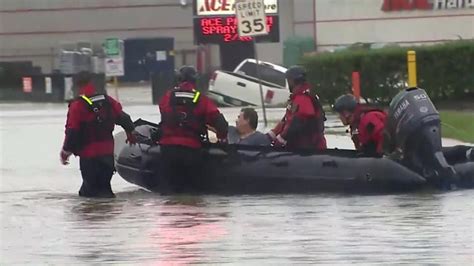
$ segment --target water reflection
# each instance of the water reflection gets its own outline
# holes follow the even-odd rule
[[[159,216],[155,225],[149,232],[149,236],[152,244],[156,246],[160,254],[159,260],[155,262],[159,265],[180,265],[194,263],[203,263],[206,259],[204,247],[209,244],[216,243],[221,240],[228,233],[224,225],[227,215],[225,212],[213,212],[213,208],[206,203],[201,197],[184,197],[175,197],[168,199],[165,203],[160,206]]]
[[[83,265],[121,264],[126,265],[151,265],[216,264],[236,262],[240,264],[259,265],[263,264],[290,265],[301,263],[335,265],[357,263],[366,264],[383,264],[387,263],[473,265],[473,226],[474,195],[471,190],[448,193],[424,193],[378,196],[353,196],[349,197],[304,195],[244,196],[234,197],[194,196],[164,197],[157,194],[139,191],[117,193],[117,199],[82,199],[75,195],[49,192],[32,193],[28,192],[2,193],[1,211],[3,222],[1,264],[38,264],[34,262],[58,265],[78,264]]]
[[[110,199],[78,199],[77,204],[72,207],[71,211],[72,215],[74,215],[78,221],[99,222],[105,222],[110,220],[122,213],[123,209],[123,204],[120,200]]]
[[[92,200],[79,198],[76,193],[81,180],[77,164],[68,168],[58,167],[57,152],[64,129],[65,106],[61,104],[53,108],[33,104],[24,115],[21,107],[0,106],[15,116],[0,119],[9,127],[1,126],[4,148],[0,161],[0,225],[0,265],[155,265],[200,263],[216,265],[226,263],[249,265],[288,265],[303,264],[348,265],[354,263],[362,265],[379,265],[405,263],[409,265],[431,264],[474,265],[474,190],[434,194],[432,192],[381,196],[309,195],[246,196],[230,197],[165,197],[139,190],[116,175],[113,180],[117,198]],[[156,107],[149,105],[128,109],[133,116],[156,121]],[[328,143],[349,148],[353,143],[345,136],[329,136]],[[54,117],[48,117],[41,126],[34,124],[35,138],[31,138],[31,125],[41,117],[50,114],[52,109]],[[225,112],[226,117],[235,117],[240,109]],[[29,160],[21,160],[26,154]]]

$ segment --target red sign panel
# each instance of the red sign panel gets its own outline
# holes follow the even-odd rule
[[[194,18],[194,30],[195,40],[197,44],[213,43],[217,44],[222,43],[242,41],[251,41],[252,37],[239,37],[237,25],[237,20],[235,16],[230,16],[226,17],[198,17]],[[256,39],[257,42],[279,42],[279,23],[278,16],[266,16],[269,35],[259,36]]]
[[[30,77],[23,77],[22,79],[23,87],[23,91],[26,93],[31,93],[32,91],[32,78]]]
[[[426,10],[449,9],[474,8],[474,1],[470,0],[383,0],[382,10],[387,12],[390,11],[415,10]]]
[[[265,97],[265,102],[267,103],[271,103],[271,102],[274,97],[274,91],[272,90],[267,90]]]

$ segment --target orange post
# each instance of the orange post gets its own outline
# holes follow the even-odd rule
[[[359,101],[360,103],[360,77],[359,72],[352,72],[352,91],[354,96],[356,97],[358,103]]]

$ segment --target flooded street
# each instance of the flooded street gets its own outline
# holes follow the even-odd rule
[[[81,181],[77,158],[72,158],[69,166],[61,166],[58,155],[63,139],[67,104],[22,104],[0,104],[0,178],[1,243],[0,264],[61,265],[71,264],[88,265],[118,264],[153,265],[201,263],[206,264],[336,264],[375,264],[384,263],[474,265],[474,191],[466,190],[443,193],[429,192],[380,196],[310,195],[221,196],[162,196],[144,191],[124,181],[118,174],[114,175],[112,186],[117,199],[84,199],[77,196]],[[157,106],[138,104],[123,107],[135,119],[140,118],[159,121]],[[351,141],[347,136],[332,135],[327,138],[330,147],[351,148]],[[231,125],[239,112],[238,107],[223,111]],[[281,117],[282,109],[275,109],[268,112],[269,121]],[[339,123],[332,118],[327,125],[334,126]]]

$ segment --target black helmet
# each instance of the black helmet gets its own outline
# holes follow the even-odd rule
[[[88,71],[79,71],[75,76],[75,82],[74,82],[76,86],[81,87],[85,86],[86,85],[92,81],[92,74]]]
[[[297,82],[300,81],[305,81],[306,77],[306,71],[303,67],[296,65],[294,66],[292,66],[287,70],[285,75],[287,79],[291,79]]]
[[[179,70],[177,74],[177,77],[178,81],[183,82],[187,81],[190,82],[195,82],[198,76],[196,69],[192,66],[182,66]]]
[[[356,97],[351,94],[346,94],[341,96],[340,96],[336,99],[334,104],[333,106],[333,110],[337,112],[341,112],[345,110],[350,112],[354,111],[357,105]]]

